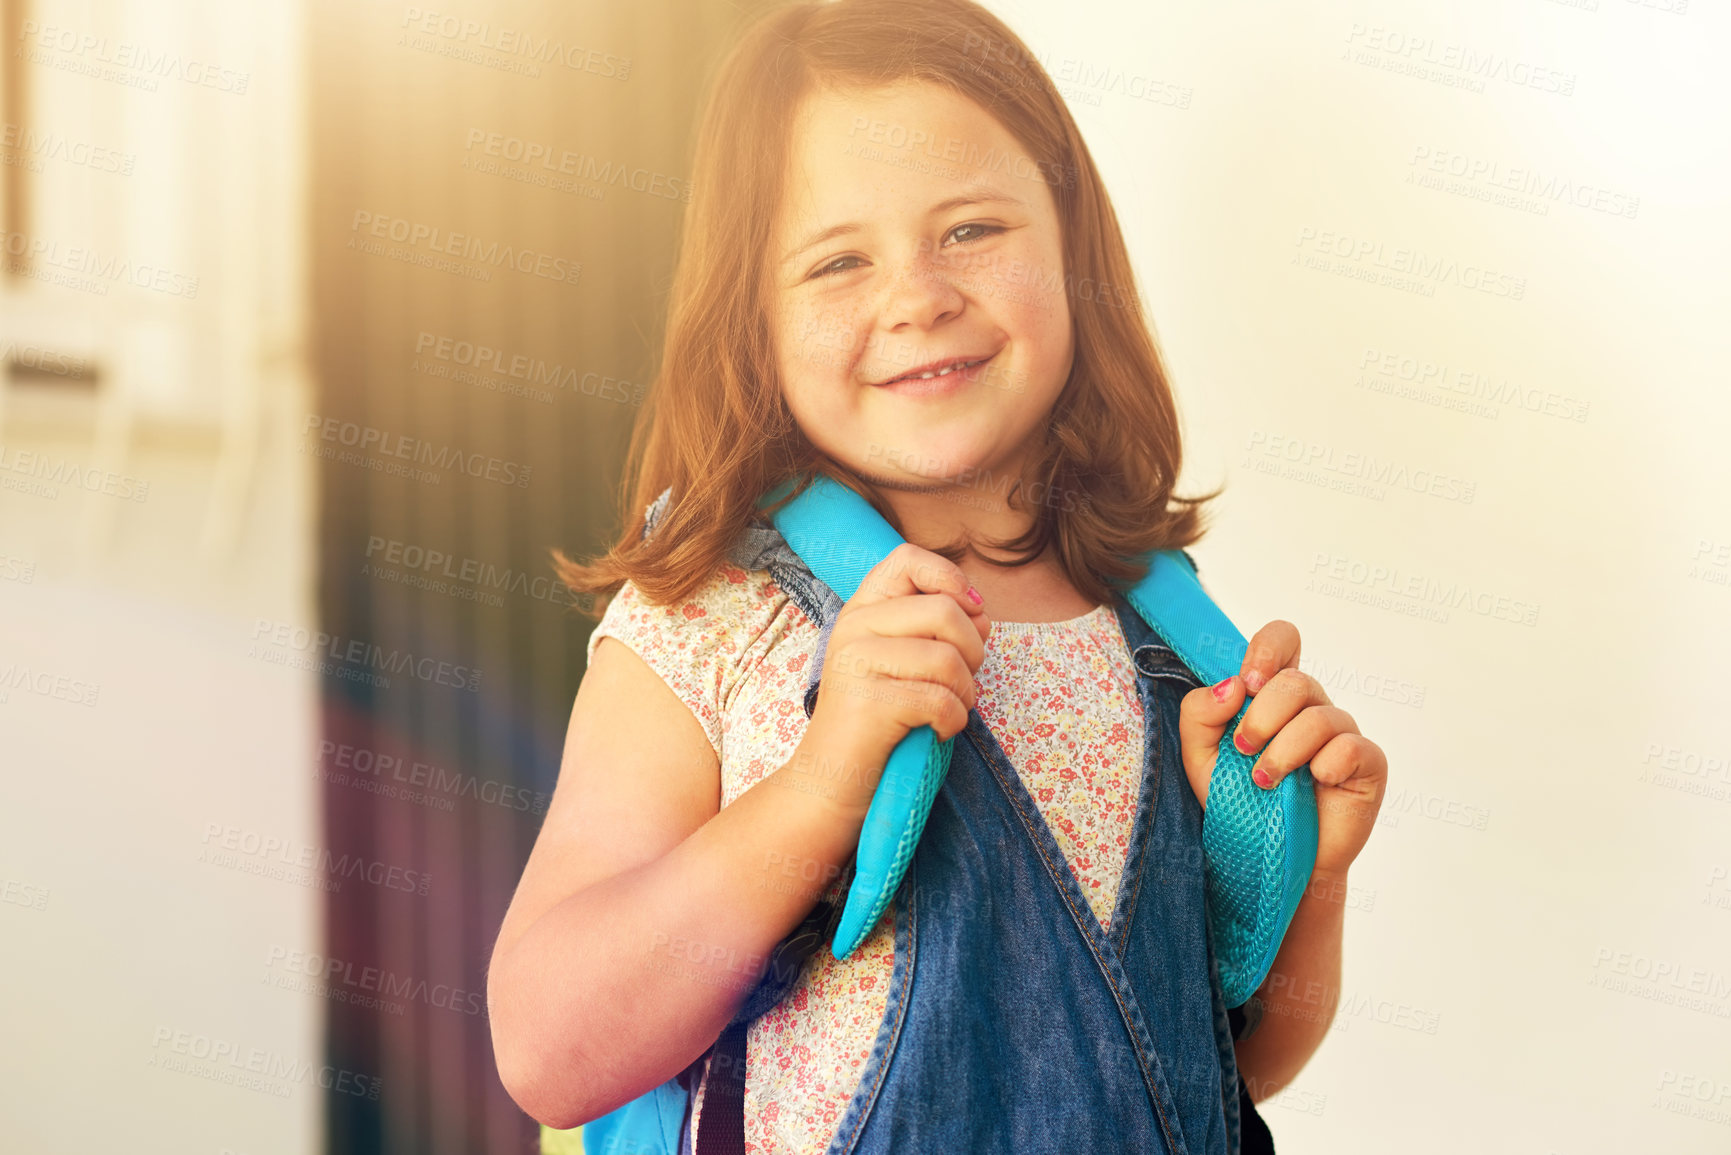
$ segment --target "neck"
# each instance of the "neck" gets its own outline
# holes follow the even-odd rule
[[[899,521],[904,539],[923,548],[932,549],[958,542],[967,545],[968,557],[988,566],[997,565],[1004,554],[979,544],[985,541],[1013,539],[1026,533],[1035,522],[1040,509],[1029,501],[1030,479],[1025,475],[1027,458],[1025,454],[1009,469],[979,469],[958,480],[861,475],[876,487]],[[1022,509],[1012,509],[1008,498],[1019,485]]]
[[[869,478],[894,510],[905,539],[923,548],[934,549],[960,541],[966,544],[971,556],[991,565],[997,552],[981,546],[982,541],[1012,539],[1026,532],[1034,524],[1034,509],[1013,510],[1009,507],[1007,491],[993,492],[985,488],[941,483],[935,485]]]
[[[1007,503],[1012,484],[956,483],[867,477],[883,494],[903,528],[904,539],[927,550],[961,541],[967,552],[956,562],[985,600],[985,608],[994,621],[1036,623],[1072,620],[1085,614],[1094,606],[1075,590],[1050,546],[1036,559],[1023,566],[1005,565],[1006,554],[981,544],[984,539],[1005,540],[1021,535],[1035,522],[1038,506],[1013,511]]]

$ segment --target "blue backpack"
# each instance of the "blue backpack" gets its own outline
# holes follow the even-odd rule
[[[1231,740],[1249,699],[1224,732],[1204,809],[1202,833],[1209,933],[1227,1007],[1243,1005],[1266,977],[1308,882],[1318,845],[1314,785],[1307,765],[1288,775],[1271,791],[1256,786],[1249,776],[1255,758],[1238,752]],[[846,958],[873,929],[901,882],[949,765],[952,740],[939,743],[929,725],[910,731],[891,754],[864,821],[845,907],[833,932],[832,953]],[[852,598],[866,575],[903,540],[861,495],[820,474],[771,518],[790,548],[843,603]],[[1201,587],[1189,558],[1179,549],[1149,554],[1147,575],[1124,595],[1129,604],[1205,685],[1239,673],[1248,642]],[[582,1128],[585,1155],[676,1155],[689,1091],[675,1078]],[[760,500],[760,507],[778,500],[795,487],[791,480]]]

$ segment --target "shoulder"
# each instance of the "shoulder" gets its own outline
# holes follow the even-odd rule
[[[588,653],[592,657],[596,641],[603,635],[633,640],[654,651],[742,653],[751,638],[792,603],[766,571],[750,571],[732,564],[721,565],[688,597],[670,605],[652,602],[634,582],[627,580],[607,608],[590,639]]]
[[[622,586],[588,640],[588,657],[592,662],[599,639],[612,636],[632,649],[694,714],[719,756],[726,727],[725,717],[735,691],[759,665],[789,637],[805,628],[816,634],[801,610],[767,573],[725,563],[687,598],[675,604],[654,604],[629,580]]]

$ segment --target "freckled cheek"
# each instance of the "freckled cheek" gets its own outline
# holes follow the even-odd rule
[[[814,324],[810,327],[788,329],[777,352],[782,371],[784,393],[795,417],[814,439],[823,442],[822,431],[840,432],[852,418],[860,400],[852,386],[851,334],[831,326]]]
[[[1000,305],[996,314],[1002,325],[1024,340],[1047,341],[1061,337],[1066,319],[1062,293],[1048,293],[1029,288],[1022,288],[1013,302]]]
[[[1065,299],[1061,276],[1053,258],[1017,253],[993,253],[990,259],[982,258],[974,262],[958,257],[948,272],[953,283],[976,298],[1006,328],[1015,327],[1026,336],[1053,323],[1055,313],[1060,322]]]
[[[824,339],[813,339],[803,343],[798,351],[800,367],[815,378],[826,379],[843,374],[847,367],[847,357],[840,336]]]
[[[1008,335],[1017,351],[1015,366],[1022,392],[1036,378],[1042,377],[1061,360],[1068,335],[1068,321],[1061,293],[1054,302],[1049,294],[1034,295],[1034,290],[1023,289],[1023,293],[1033,298],[995,304],[991,310],[991,320]],[[1005,364],[1000,371],[1011,372],[1013,367]]]
[[[785,317],[779,337],[779,360],[787,371],[818,380],[829,380],[850,374],[853,364],[853,350],[860,347],[863,338],[854,331],[852,320],[838,309],[809,309]]]

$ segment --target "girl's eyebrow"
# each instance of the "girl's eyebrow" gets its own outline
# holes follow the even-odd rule
[[[988,186],[973,185],[966,188],[960,195],[946,199],[933,205],[928,211],[928,216],[936,216],[960,207],[977,204],[990,204],[995,203],[1026,207],[1025,202]],[[857,221],[828,227],[813,234],[801,243],[787,252],[782,259],[783,265],[808,249],[838,236],[860,232],[862,227]]]

